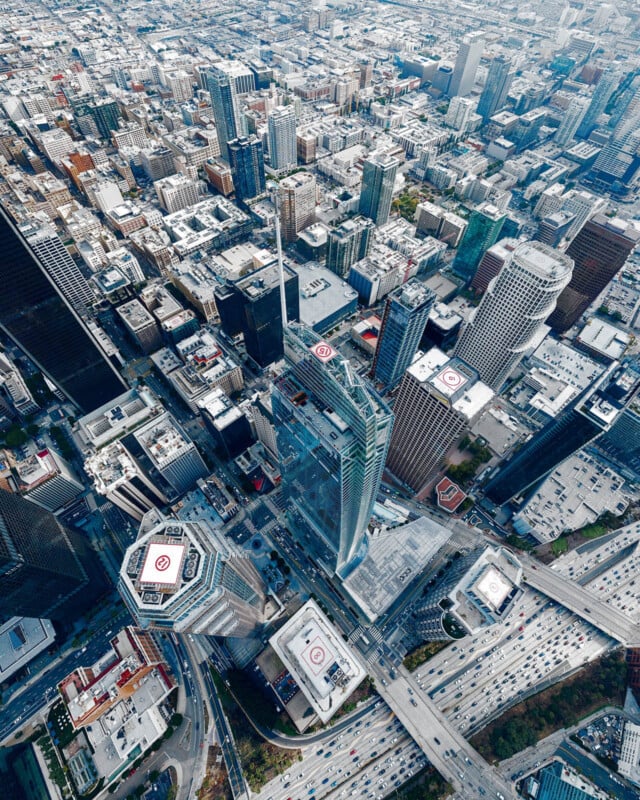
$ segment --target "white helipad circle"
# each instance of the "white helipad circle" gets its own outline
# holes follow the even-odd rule
[[[323,663],[325,659],[325,651],[323,647],[319,646],[314,646],[309,653],[309,659],[313,664],[318,665]]]

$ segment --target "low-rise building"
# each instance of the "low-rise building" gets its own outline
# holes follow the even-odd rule
[[[122,775],[140,755],[149,749],[166,731],[171,712],[164,704],[174,685],[163,662],[162,657],[151,635],[137,628],[129,627],[119,632],[111,641],[112,649],[92,665],[79,667],[61,681],[58,687],[74,728],[82,731],[77,740],[81,744],[65,754],[73,777],[82,781],[82,774],[93,773],[94,782],[103,777],[106,786]]]
[[[589,455],[581,451],[558,466],[513,518],[513,526],[520,534],[529,534],[542,543],[550,542],[565,532],[573,531],[595,522],[603,513],[608,512],[618,516],[624,513],[629,504],[630,494],[622,477],[612,469],[597,461]]]
[[[306,698],[321,721],[325,724],[335,714],[366,676],[366,672],[353,650],[343,641],[341,636],[314,600],[310,600],[272,636],[269,642]]]

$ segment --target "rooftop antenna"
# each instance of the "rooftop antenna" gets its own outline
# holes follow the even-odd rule
[[[274,222],[278,263],[279,282],[282,322],[283,330],[288,327],[288,322],[286,302],[284,272],[280,223],[279,214],[280,210],[279,205],[278,183],[274,181],[269,181],[268,186],[272,199],[273,204],[275,209]]]

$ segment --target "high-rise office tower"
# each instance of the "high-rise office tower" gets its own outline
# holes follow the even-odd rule
[[[591,101],[586,113],[581,122],[577,130],[577,136],[581,138],[588,138],[595,127],[598,119],[604,111],[606,106],[614,92],[618,86],[621,78],[620,74],[616,69],[608,68],[603,72],[591,97]]]
[[[104,139],[110,139],[112,132],[119,129],[120,110],[115,100],[104,99],[92,102],[80,101],[72,101],[72,107],[80,129],[86,135],[94,132]]]
[[[252,635],[263,621],[266,587],[249,557],[230,540],[225,537],[206,520],[184,522],[163,517],[152,511],[159,520],[150,530],[143,520],[138,539],[126,551],[121,569],[118,587],[124,601],[140,627],[228,637],[246,637]]]
[[[155,475],[153,481],[137,461],[119,441],[114,441],[86,458],[84,464],[85,471],[92,481],[94,490],[105,497],[128,515],[140,522],[146,511],[168,505],[169,501],[159,486]]]
[[[193,487],[197,480],[208,475],[208,470],[196,446],[173,417],[167,411],[138,429],[133,435],[139,446],[146,455],[151,464],[175,491],[180,494]]]
[[[270,166],[278,172],[294,169],[297,165],[297,146],[295,109],[293,105],[277,107],[268,117],[268,142]]]
[[[640,131],[638,124],[640,117],[640,112],[638,117],[629,121],[617,128],[596,159],[589,174],[589,179],[596,190],[605,192],[614,187],[617,194],[625,194],[629,189],[638,169],[637,153],[640,146]]]
[[[554,308],[559,295],[569,282],[573,265],[571,258],[539,242],[526,242],[517,246],[510,255],[496,278],[492,280],[478,307],[473,311],[455,348],[455,354],[476,369],[483,381],[497,392],[534,342],[550,313]]]
[[[471,283],[471,288],[476,292],[480,294],[484,294],[493,278],[497,276],[502,268],[509,258],[518,243],[516,239],[504,238],[497,242],[489,248],[482,257],[477,270]]]
[[[486,82],[478,104],[477,111],[482,117],[485,122],[494,114],[503,108],[506,103],[512,80],[511,61],[503,56],[495,56],[489,68]]]
[[[86,413],[124,392],[126,386],[50,277],[46,270],[4,210],[0,206],[0,277],[3,288],[0,294],[0,326],[46,376],[64,392],[67,397]]]
[[[74,473],[69,463],[52,449],[44,449],[15,464],[14,475],[18,490],[22,495],[32,502],[49,511],[55,512],[62,508],[80,495],[84,493],[85,486]]]
[[[393,414],[336,350],[305,326],[293,323],[285,332],[285,352],[288,368],[273,384],[272,405],[284,495],[288,504],[289,523],[299,541],[330,571],[344,578],[365,554],[367,543],[366,533],[382,475],[393,421]]]
[[[493,397],[491,389],[478,379],[477,373],[458,358],[450,358],[437,348],[432,349],[415,359],[402,378],[394,407],[395,421],[386,467],[398,478],[417,492],[422,489],[442,463],[446,454],[459,437],[478,417]]]
[[[557,145],[564,148],[570,144],[574,137],[589,107],[589,98],[577,96],[572,99],[565,113],[561,123],[555,135],[554,140]]]
[[[300,231],[312,224],[315,220],[316,194],[316,181],[315,176],[307,172],[298,172],[280,181],[278,185],[278,189],[280,212],[280,221],[283,239],[287,242],[295,242]]]
[[[589,443],[608,433],[619,420],[633,398],[639,385],[638,372],[614,362],[598,380],[584,391],[554,419],[538,432],[499,469],[486,486],[485,493],[494,503],[501,505],[514,498],[520,498],[533,492],[539,483],[561,463]]]
[[[84,536],[63,526],[52,513],[17,495],[0,490],[0,615],[8,617],[15,616],[42,617],[68,622],[87,610],[95,599],[106,587],[97,557]]]
[[[413,278],[388,296],[386,303],[372,367],[372,375],[375,382],[384,386],[386,390],[392,389],[399,382],[418,349],[430,312],[436,299],[435,293],[417,279]]]
[[[640,481],[640,393],[636,392],[636,394],[607,433],[603,437],[597,444],[606,454],[608,459],[612,460],[619,472],[624,476],[635,482]]]
[[[218,67],[212,67],[207,74],[207,81],[211,99],[213,113],[221,155],[229,163],[228,142],[246,134],[246,124],[240,111],[234,78]]]
[[[453,265],[454,272],[468,281],[472,279],[481,260],[486,250],[494,244],[499,237],[505,220],[506,214],[490,203],[483,203],[471,213],[468,224],[458,249]]]
[[[94,102],[89,107],[89,113],[93,118],[99,133],[102,138],[109,139],[113,131],[118,130],[119,126],[120,113],[118,105],[115,100],[105,99]]]
[[[359,213],[371,219],[377,225],[384,225],[388,220],[392,202],[395,179],[399,163],[397,159],[392,156],[373,153],[364,161],[361,193],[359,203]]]
[[[221,287],[216,292],[216,303],[220,314],[222,330],[230,337],[242,332],[247,353],[260,367],[266,367],[283,356],[283,325],[280,292],[279,270],[275,263],[259,269],[238,282]],[[284,272],[285,297],[288,320],[299,320],[299,281],[298,274],[285,265]]]
[[[602,214],[596,214],[592,219],[588,220],[569,246],[566,253],[576,263],[569,284],[558,299],[557,305],[547,322],[556,332],[564,332],[574,324],[623,266],[632,251],[640,240],[640,231],[629,222],[618,218],[610,218]]]
[[[78,314],[85,314],[87,307],[93,304],[96,298],[86,279],[70,255],[68,251],[52,226],[37,226],[29,223],[20,226],[20,231],[27,240],[30,246],[62,294]]]
[[[482,32],[476,32],[465,35],[458,52],[448,91],[450,97],[469,95],[473,87],[478,66],[484,49],[485,41]]]
[[[459,96],[454,98],[450,101],[448,110],[445,117],[445,124],[453,128],[462,133],[466,133],[469,129],[476,111],[476,104],[474,100]]]
[[[336,228],[330,230],[328,235],[326,267],[330,270],[343,278],[347,276],[350,268],[353,264],[367,256],[370,248],[374,224],[369,218],[358,217],[344,221]]]
[[[257,136],[248,138],[241,137],[228,142],[229,159],[232,170],[236,197],[240,202],[252,199],[266,191],[262,141]]]

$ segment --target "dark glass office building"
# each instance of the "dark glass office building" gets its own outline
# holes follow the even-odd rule
[[[37,366],[86,414],[126,391],[127,387],[99,348],[82,322],[59,292],[46,271],[4,209],[0,206],[0,280],[2,284],[0,295],[0,326]]]
[[[262,141],[256,136],[250,138],[241,137],[229,142],[228,147],[236,197],[240,201],[250,200],[265,192],[265,178]]]
[[[559,464],[586,445],[605,435],[616,425],[624,411],[630,404],[640,384],[640,378],[633,368],[613,363],[594,386],[590,387],[553,420],[531,438],[496,474],[485,487],[485,495],[497,505],[502,505],[508,501],[525,497],[532,493],[541,481],[549,475]]]
[[[624,265],[628,257],[640,240],[640,232],[631,223],[619,218],[610,218],[602,214],[596,214],[593,218],[587,221],[568,247],[566,253],[575,263],[571,281],[559,296],[555,309],[546,322],[557,332],[563,332],[569,329],[587,309]]]
[[[85,611],[106,588],[106,583],[95,552],[79,532],[64,527],[53,514],[20,496],[0,490],[0,616],[7,618],[15,615],[68,621]]]
[[[412,279],[395,291],[387,298],[372,368],[372,374],[375,382],[382,385],[388,390],[396,386],[414,357],[425,329],[429,314],[436,298],[435,294],[417,279]]]
[[[283,357],[283,330],[280,294],[279,273],[277,263],[261,268],[237,283],[229,284],[216,291],[216,302],[220,316],[222,329],[229,337],[242,333],[247,354],[262,368]],[[299,275],[285,265],[284,271],[285,295],[288,321],[295,321],[299,319]]]
[[[233,78],[217,67],[212,67],[207,74],[207,83],[211,97],[213,114],[222,158],[229,162],[228,142],[241,136],[246,132],[243,118],[239,111],[235,83]]]

